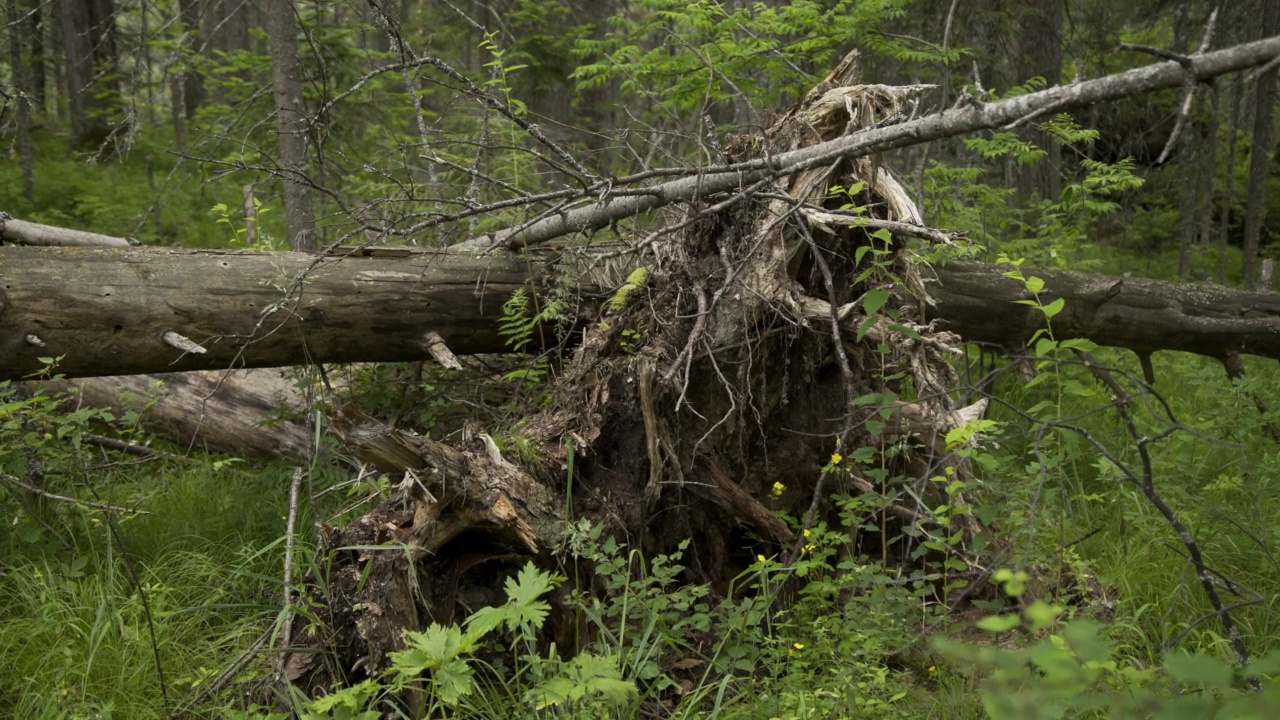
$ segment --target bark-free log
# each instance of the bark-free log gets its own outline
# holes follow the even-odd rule
[[[134,375],[83,378],[54,384],[54,389],[79,388],[78,401],[88,406],[112,408],[119,417],[129,410],[145,409],[140,418],[143,427],[182,445],[237,455],[281,458],[296,462],[306,461],[311,449],[311,435],[305,423],[280,416],[300,417],[305,410],[305,399],[286,370],[260,369],[228,372],[210,371],[176,373],[161,375]]]
[[[400,361],[427,358],[423,337],[434,331],[454,353],[500,352],[506,347],[497,329],[501,306],[518,287],[537,286],[543,265],[535,261],[453,252],[416,252],[400,257],[320,257],[299,253],[264,253],[143,248],[33,248],[0,246],[0,378],[20,378],[41,369],[40,357],[63,357],[57,371],[71,377],[291,365],[313,362]],[[166,333],[178,334],[205,349],[205,353],[184,352],[165,340]]]
[[[126,247],[138,245],[136,241],[84,231],[63,228],[17,220],[0,211],[0,240],[26,245],[75,247],[80,246]]]

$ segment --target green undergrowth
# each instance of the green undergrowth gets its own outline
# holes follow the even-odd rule
[[[220,202],[238,209],[242,204],[241,185],[228,179],[204,177],[208,169],[171,154],[172,134],[159,130],[141,131],[128,150],[94,158],[68,149],[68,139],[61,133],[42,130],[33,133],[35,164],[34,200],[27,200],[22,194],[22,177],[16,157],[6,161],[7,172],[0,173],[0,210],[21,220],[136,239],[147,245],[178,245],[186,247],[225,247],[231,240],[230,232],[216,223],[210,209]],[[279,236],[278,219],[269,214],[263,215],[264,231]]]
[[[390,670],[379,677],[314,698],[294,693],[292,711],[302,718],[379,718],[389,707],[392,717],[510,718],[664,717],[695,718],[902,717],[907,711],[912,674],[890,667],[889,654],[911,636],[921,609],[922,587],[906,578],[893,582],[885,568],[835,558],[845,535],[820,528],[810,530],[803,560],[788,568],[780,558],[762,556],[736,579],[728,597],[717,596],[710,587],[682,583],[684,545],[671,555],[651,557],[601,536],[600,528],[583,523],[567,530],[562,548],[595,564],[595,582],[579,577],[577,582],[603,589],[603,593],[562,595],[557,612],[571,611],[579,629],[576,648],[548,646],[538,639],[553,611],[549,596],[569,580],[529,565],[506,582],[507,601],[479,610],[461,623],[406,633],[407,649],[392,654]],[[233,717],[271,719],[289,717],[272,709],[233,713]],[[783,580],[804,580],[780,603]]]
[[[1154,357],[1155,384],[1147,388],[1136,358],[1125,352],[1096,350],[1096,360],[1125,384],[1130,415],[1148,448],[1151,486],[1190,531],[1251,663],[1240,668],[1237,650],[1205,592],[1185,543],[1139,487],[1126,477],[1126,469],[1142,477],[1148,468],[1116,408],[1117,394],[1096,381],[1075,355],[1050,349],[1034,357],[1031,380],[1015,366],[998,363],[990,392],[996,400],[988,416],[1003,427],[982,468],[982,505],[1003,507],[993,527],[1011,546],[1001,565],[1015,568],[1019,614],[1000,609],[977,624],[984,639],[938,642],[937,692],[928,694],[928,715],[943,717],[1181,717],[1272,718],[1280,707],[1274,676],[1280,669],[1280,634],[1275,611],[1280,575],[1273,518],[1280,509],[1280,487],[1275,483],[1280,447],[1268,427],[1276,418],[1265,406],[1280,378],[1273,363],[1247,362],[1246,379],[1230,381],[1216,360],[1168,352]]]
[[[1120,633],[1139,656],[1151,660],[1168,644],[1195,649],[1222,648],[1219,625],[1202,617],[1208,608],[1176,535],[1138,489],[1123,480],[1120,470],[1072,430],[1037,429],[1005,441],[1006,470],[1022,467],[1017,475],[991,478],[992,489],[1016,505],[1039,503],[1034,525],[1022,516],[1004,524],[1023,547],[1039,548],[1045,560],[1062,568],[1081,567],[1096,576]],[[1215,359],[1165,352],[1154,357],[1155,383],[1146,402],[1157,411],[1162,399],[1172,411],[1179,428],[1151,447],[1153,485],[1189,527],[1214,571],[1240,584],[1245,604],[1233,612],[1250,633],[1250,645],[1261,654],[1280,648],[1280,626],[1276,622],[1274,589],[1280,585],[1280,565],[1275,562],[1280,536],[1272,520],[1280,510],[1280,445],[1268,435],[1274,412],[1260,413],[1254,399],[1269,400],[1280,377],[1273,363],[1248,362],[1245,380],[1231,382]],[[1062,366],[1057,381],[1030,389],[1010,372],[997,384],[995,393],[1018,412],[996,404],[992,417],[1007,420],[1039,405],[1049,421],[1078,424],[1106,443],[1120,462],[1138,469],[1141,460],[1113,413],[1104,411],[1113,397],[1077,366]],[[1098,359],[1139,381],[1143,373],[1131,354],[1099,351]],[[1153,434],[1172,426],[1149,416],[1144,429]]]
[[[154,464],[132,471],[108,471],[97,494],[111,502],[152,514],[114,517],[114,534],[99,511],[58,507],[45,515],[73,546],[63,547],[31,525],[12,502],[0,501],[6,520],[0,539],[7,548],[0,569],[0,656],[5,657],[5,670],[0,673],[0,716],[31,718],[164,717],[218,673],[263,631],[278,612],[287,475],[284,469],[216,470],[211,459],[194,463]],[[162,663],[168,703],[163,697],[156,661]],[[82,489],[75,489],[76,496],[93,497]]]
[[[109,431],[109,419],[133,442],[145,439],[130,427],[134,415],[118,418],[97,410],[61,411],[56,396],[23,397],[0,384],[0,471],[6,492],[0,496],[0,617],[0,716],[20,718],[165,718],[217,674],[267,627],[278,611],[289,469],[276,466],[259,467],[198,453],[185,458],[145,459],[106,452],[86,443],[86,433]],[[37,475],[45,492],[98,505],[93,507],[35,495],[15,482],[30,485]]]
[[[793,565],[783,552],[758,558],[726,592],[681,582],[681,554],[649,558],[584,525],[568,529],[559,553],[590,561],[560,570],[566,576],[594,567],[593,583],[530,568],[508,582],[508,600],[453,626],[433,626],[413,635],[386,675],[317,698],[291,697],[292,710],[304,718],[372,717],[396,707],[403,717],[512,717],[512,708],[534,709],[539,717],[926,717],[1270,717],[1280,641],[1272,610],[1280,574],[1271,519],[1280,508],[1274,478],[1280,454],[1254,401],[1275,385],[1277,372],[1266,363],[1248,363],[1245,381],[1228,382],[1217,363],[1184,355],[1156,356],[1156,385],[1180,426],[1151,447],[1154,486],[1187,525],[1221,585],[1253,662],[1243,671],[1171,528],[1082,432],[1096,438],[1122,466],[1140,462],[1112,406],[1113,396],[1067,353],[1042,345],[1033,380],[1000,363],[990,390],[998,398],[987,418],[946,438],[950,447],[973,462],[979,477],[966,486],[940,473],[934,483],[973,496],[973,506],[935,505],[921,524],[881,546],[884,507],[904,492],[877,452],[837,448],[826,467],[843,522],[806,528],[785,517],[805,540]],[[86,446],[82,435],[109,419],[96,410],[65,414],[49,398],[8,395],[4,406],[0,466],[11,477],[23,477],[31,451],[44,462],[48,491],[151,513],[137,516],[51,501],[41,504],[42,528],[18,502],[21,492],[4,496],[0,577],[0,714],[17,717],[162,717],[193,696],[269,626],[278,611],[289,467],[254,465],[217,456],[135,462]],[[947,524],[968,510],[986,519],[1006,550],[984,556],[1002,597],[980,592],[954,617],[944,611],[973,577]],[[538,644],[553,596],[578,619],[573,648]],[[1120,377],[1141,378],[1136,360],[1098,349],[1096,358]],[[203,707],[210,717],[272,717],[275,710]],[[859,493],[846,481],[853,471],[881,482],[888,493]],[[1139,425],[1150,435],[1166,427],[1148,410],[1134,410]],[[597,589],[592,595],[559,594],[564,584]],[[1258,695],[1245,689],[1252,676],[1266,690]],[[1151,396],[1130,406],[1161,409]],[[312,527],[305,502],[299,528]],[[890,397],[864,398],[889,408]],[[164,668],[165,701],[155,654]]]

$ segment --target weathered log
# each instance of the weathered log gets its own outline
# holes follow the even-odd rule
[[[6,241],[23,245],[77,247],[93,246],[108,247],[127,247],[140,244],[136,241],[89,232],[33,223],[15,219],[0,211],[0,242]]]
[[[441,340],[456,354],[503,352],[507,346],[497,330],[501,304],[519,287],[545,288],[552,271],[550,256],[478,255],[466,252],[406,251],[399,257],[358,255],[321,259],[298,253],[256,253],[143,249],[69,249],[5,247],[0,248],[0,379],[18,379],[43,368],[42,357],[63,357],[57,371],[69,377],[324,363],[419,360],[428,357]],[[1052,322],[1057,338],[1085,337],[1101,345],[1127,348],[1141,354],[1174,349],[1222,359],[1234,352],[1280,359],[1280,296],[1208,286],[1072,272],[1023,269],[1046,281],[1041,300],[1066,299],[1065,309]],[[928,313],[966,340],[1020,348],[1043,323],[1041,312],[1017,302],[1031,297],[1024,284],[987,265],[953,264],[924,272],[933,302]],[[163,340],[166,332],[179,334],[208,351],[201,354],[181,351]],[[576,289],[598,297],[608,283],[583,279]],[[592,265],[586,256],[573,261],[580,269]]]
[[[1100,345],[1126,348],[1144,356],[1162,350],[1175,350],[1208,356],[1222,360],[1234,354],[1251,354],[1280,360],[1280,295],[1232,290],[1218,286],[1182,284],[1141,278],[1023,268],[1023,275],[1044,280],[1039,299],[1046,304],[1059,297],[1066,300],[1062,312],[1053,318],[1052,327],[1056,339],[1086,338]],[[1044,327],[1044,317],[1039,308],[1019,303],[1034,297],[1022,281],[1002,275],[1008,268],[976,264],[954,264],[921,271],[934,304],[927,309],[929,317],[940,321],[939,325],[968,341],[990,343],[1009,348],[1024,347],[1037,329]]]
[[[293,461],[304,461],[310,453],[311,437],[305,424],[295,419],[305,411],[303,398],[285,372],[271,369],[225,372],[205,371],[151,375],[92,377],[58,382],[54,388],[78,387],[77,402],[93,407],[111,408],[119,416],[130,410],[141,411],[139,422],[146,429],[182,445],[236,455],[286,459]]]
[[[298,253],[263,253],[201,250],[0,247],[0,379],[17,379],[42,370],[46,357],[62,357],[56,371],[68,377],[155,373],[195,370],[284,366],[316,362],[412,361],[427,358],[438,337],[457,355],[504,350],[497,323],[503,303],[519,288],[544,286],[545,266],[536,259],[487,257],[465,252],[386,252],[343,257],[321,257]],[[205,351],[182,350],[175,334]]]

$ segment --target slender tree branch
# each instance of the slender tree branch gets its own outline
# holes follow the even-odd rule
[[[1155,438],[1140,431],[1129,411],[1130,395],[1116,379],[1088,353],[1076,351],[1077,355],[1097,380],[1113,392],[1112,405],[1135,444],[1140,457],[1141,475],[1136,473],[1126,465],[1117,466],[1159,512],[1173,529],[1185,548],[1206,596],[1219,618],[1232,646],[1238,664],[1242,669],[1248,666],[1251,655],[1240,631],[1219,593],[1213,573],[1207,565],[1196,540],[1179,516],[1156,490],[1154,480],[1154,467],[1149,448]],[[1261,684],[1257,677],[1249,677],[1247,682],[1256,690],[1261,690]]]
[[[626,197],[613,196],[559,213],[518,229],[510,229],[470,240],[465,245],[476,247],[492,247],[500,245],[513,249],[539,244],[567,234],[597,228],[668,205],[739,190],[763,178],[787,175],[834,162],[957,135],[1001,127],[1049,106],[1058,109],[1090,105],[1182,85],[1190,78],[1198,81],[1265,63],[1280,55],[1280,36],[1187,58],[1185,65],[1175,61],[1155,64],[1100,78],[1052,88],[990,104],[970,104],[918,119],[888,126],[873,128],[800,149],[733,165],[722,172],[705,172],[642,189],[643,194]]]
[[[108,512],[115,512],[140,515],[149,515],[149,511],[126,508],[55,494],[23,482],[17,478],[7,474],[0,474],[0,480],[32,494],[51,500],[73,504]]]

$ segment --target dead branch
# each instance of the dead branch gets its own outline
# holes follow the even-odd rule
[[[1001,127],[1049,107],[1059,110],[1085,106],[1183,85],[1189,79],[1199,81],[1266,63],[1280,55],[1280,36],[1186,58],[1184,63],[1172,60],[1095,79],[1064,85],[990,104],[971,104],[914,120],[884,127],[875,127],[778,155],[700,171],[677,180],[637,189],[642,194],[610,195],[603,200],[563,210],[530,224],[466,241],[465,246],[487,248],[501,245],[513,250],[535,245],[566,235],[595,229],[675,203],[733,192],[765,178],[785,176],[845,159],[859,157],[948,137]],[[608,186],[594,189],[607,193]]]

